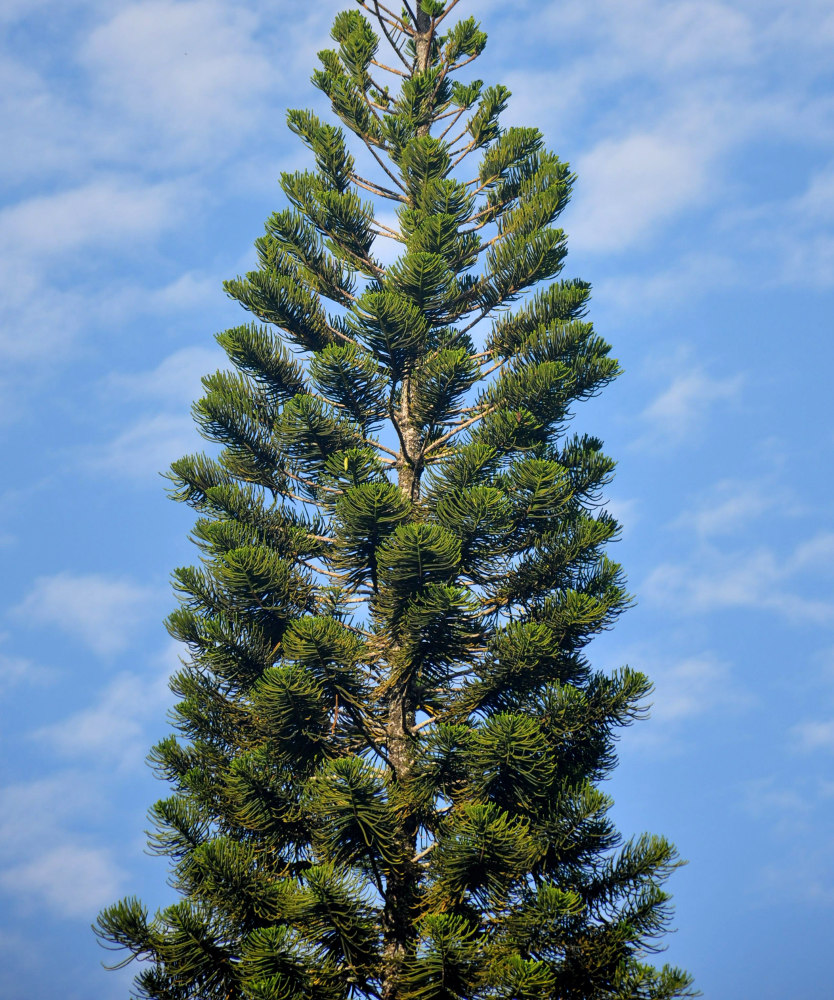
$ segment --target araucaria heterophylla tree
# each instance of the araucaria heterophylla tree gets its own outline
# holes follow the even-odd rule
[[[566,256],[566,234],[553,225],[569,198],[573,175],[533,127],[501,127],[508,90],[457,76],[482,52],[487,38],[473,18],[452,22],[459,1],[407,3],[401,14],[370,0],[338,15],[312,81],[329,99],[340,126],[305,111],[289,111],[288,125],[308,148],[316,168],[282,175],[286,207],[271,216],[257,245],[259,268],[225,286],[255,319],[218,336],[233,368],[207,376],[194,417],[216,450],[172,465],[173,495],[194,507],[201,565],[174,573],[181,604],[167,624],[191,655],[174,680],[176,730],[152,751],[152,761],[175,791],[152,808],[151,847],[171,859],[173,885],[184,898],[152,917],[133,897],[104,910],[96,928],[104,942],[140,960],[137,994],[158,1000],[347,1000],[519,1000],[678,997],[692,995],[688,974],[645,962],[666,928],[670,910],[662,883],[679,862],[669,842],[647,834],[622,844],[608,815],[611,801],[597,786],[615,764],[614,734],[639,715],[650,685],[638,671],[594,672],[583,651],[594,634],[609,627],[629,603],[619,567],[604,552],[619,526],[599,503],[614,466],[595,437],[568,434],[569,409],[617,376],[617,363],[585,317],[590,285],[558,278]]]

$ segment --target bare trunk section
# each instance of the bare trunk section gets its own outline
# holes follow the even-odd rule
[[[382,989],[382,1000],[398,1000],[402,995],[401,966],[414,940],[414,921],[416,916],[418,868],[412,860],[416,853],[418,826],[411,817],[404,816],[398,832],[398,845],[404,861],[398,872],[392,872],[388,880],[382,923],[384,946]],[[391,692],[388,704],[387,737],[387,753],[397,784],[407,783],[413,768],[413,727],[415,723],[416,705],[410,682],[405,681]],[[397,416],[403,443],[398,462],[398,486],[413,502],[419,498],[422,469],[419,459],[422,441],[419,430],[410,424],[416,386],[413,375],[409,374],[403,379],[400,408]],[[432,19],[417,7],[416,15],[416,73],[425,72],[429,65],[431,45]]]

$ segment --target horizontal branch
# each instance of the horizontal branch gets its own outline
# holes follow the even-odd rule
[[[387,65],[380,62],[375,59],[371,59],[371,63],[379,68],[397,75],[403,77],[407,77],[407,74],[402,71],[395,68]]]
[[[424,450],[423,456],[427,455],[445,443],[457,434],[485,418],[497,409],[497,405],[492,405],[481,413],[458,425],[440,438],[436,440]]]
[[[411,862],[417,863],[428,855],[437,845],[436,841],[430,844],[427,848],[415,855]]]
[[[350,176],[352,181],[371,193],[405,203],[407,198],[390,189],[386,188],[353,172]]]
[[[407,190],[392,171],[390,171],[382,159],[377,153],[372,144],[367,137],[363,135],[362,140],[369,151],[381,168],[404,194],[407,194]]]

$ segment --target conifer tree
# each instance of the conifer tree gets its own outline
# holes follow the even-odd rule
[[[173,679],[176,730],[150,756],[174,793],[152,807],[151,849],[169,858],[179,901],[153,916],[133,897],[103,910],[96,929],[105,944],[140,960],[137,995],[158,1000],[387,1000],[668,998],[692,995],[688,974],[646,963],[670,917],[664,879],[680,862],[667,840],[646,834],[623,844],[608,815],[611,801],[597,786],[615,765],[614,735],[639,715],[650,684],[638,671],[592,671],[584,647],[629,605],[620,569],[603,551],[619,528],[599,502],[614,467],[597,438],[567,433],[571,407],[614,379],[618,365],[586,319],[589,284],[558,278],[566,256],[566,234],[553,224],[568,201],[573,175],[533,127],[501,127],[508,90],[457,75],[483,52],[486,36],[472,17],[451,23],[459,0],[407,2],[400,14],[373,0],[338,15],[312,81],[328,97],[340,126],[299,109],[288,112],[289,127],[308,148],[316,168],[282,175],[285,202],[257,241],[258,268],[225,286],[254,320],[218,335],[233,368],[207,376],[194,416],[215,452],[186,457],[172,466],[173,496],[194,507],[201,564],[173,575],[181,603],[167,625],[191,656]]]

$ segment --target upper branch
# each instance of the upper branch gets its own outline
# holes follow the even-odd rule
[[[497,409],[497,404],[493,404],[472,418],[457,425],[446,434],[432,442],[429,446],[424,449],[423,456],[425,456],[444,444],[454,436],[469,427],[473,425],[492,413]]]

